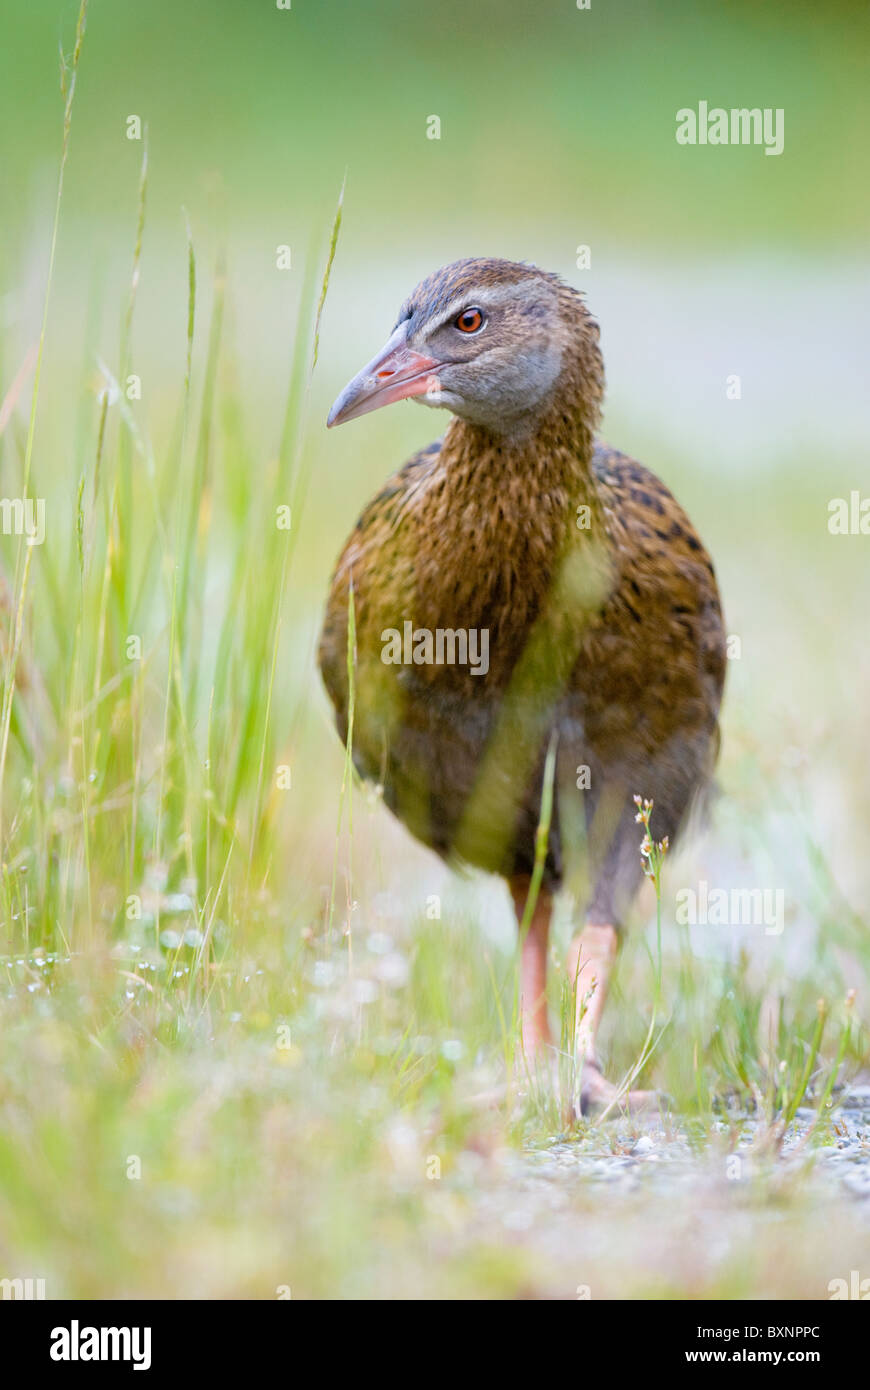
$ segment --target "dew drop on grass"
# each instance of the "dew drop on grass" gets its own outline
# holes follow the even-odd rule
[[[386,985],[392,987],[401,987],[407,983],[409,976],[409,969],[408,964],[404,956],[397,952],[393,952],[383,957],[376,968],[377,977]]]
[[[373,981],[365,979],[358,979],[353,982],[352,989],[352,995],[355,1002],[361,1004],[368,1004],[374,1002],[377,997],[378,993],[377,987]]]
[[[194,903],[189,894],[180,892],[166,895],[163,900],[162,907],[163,913],[169,915],[178,915],[194,910]]]
[[[378,955],[386,955],[392,948],[393,943],[391,937],[384,933],[374,932],[368,936],[367,943],[367,949],[371,952]]]

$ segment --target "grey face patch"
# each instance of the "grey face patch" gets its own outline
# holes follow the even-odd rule
[[[470,287],[454,298],[424,321],[414,325],[414,331],[427,341],[444,328],[452,326],[459,315],[465,308],[480,307],[489,318],[525,317],[531,320],[545,319],[556,312],[558,297],[553,285],[546,280],[535,277],[510,284],[474,288]]]
[[[438,372],[441,389],[418,398],[422,404],[450,409],[454,414],[503,435],[513,433],[546,402],[556,386],[562,363],[558,294],[550,281],[532,275],[514,283],[475,287],[472,283],[422,323],[411,322],[409,338],[416,350],[431,355],[442,364]],[[457,317],[469,307],[480,307],[486,319],[482,330],[466,335],[454,326]]]

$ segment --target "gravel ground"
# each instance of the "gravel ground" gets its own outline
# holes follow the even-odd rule
[[[870,1086],[859,1086],[840,1098],[826,1129],[820,1132],[820,1140],[810,1149],[808,1139],[816,1117],[814,1109],[801,1108],[782,1139],[777,1160],[773,1160],[764,1125],[750,1115],[736,1113],[716,1123],[726,1149],[729,1133],[740,1135],[732,1152],[722,1154],[718,1161],[729,1181],[741,1182],[771,1171],[771,1161],[782,1175],[798,1174],[856,1199],[856,1213],[870,1222]],[[607,1128],[608,1152],[602,1152],[601,1139],[595,1137],[579,1142],[553,1141],[547,1148],[526,1153],[518,1163],[518,1175],[524,1171],[557,1181],[581,1177],[588,1182],[600,1182],[620,1191],[672,1191],[681,1183],[693,1183],[711,1162],[710,1154],[700,1160],[690,1129],[676,1120],[665,1125],[656,1117],[644,1120],[614,1121]]]
[[[809,1137],[816,1113],[804,1108],[778,1143],[758,1120],[746,1113],[723,1116],[712,1139],[693,1133],[692,1121],[614,1120],[570,1141],[558,1138],[534,1150],[468,1154],[447,1185],[460,1205],[465,1239],[515,1251],[531,1272],[526,1292],[530,1298],[752,1298],[831,1299],[839,1280],[870,1279],[870,1085],[862,1085],[837,1098],[827,1130]]]

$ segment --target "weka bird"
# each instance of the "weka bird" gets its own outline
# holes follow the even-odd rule
[[[382,784],[386,801],[416,837],[441,854],[505,876],[521,920],[534,865],[548,747],[556,746],[552,813],[542,887],[521,952],[521,1011],[525,1054],[542,1056],[551,1045],[545,996],[548,934],[552,900],[579,840],[589,887],[584,926],[567,961],[576,996],[582,1108],[611,1101],[615,1090],[602,1076],[594,1044],[620,925],[642,875],[634,792],[654,799],[653,830],[672,839],[711,771],[718,744],[717,718],[724,678],[725,641],[714,569],[690,522],[664,484],[637,462],[595,440],[604,386],[598,328],[578,293],[553,273],[500,259],[467,259],[432,273],[408,297],[386,346],[339,395],[326,422],[331,427],[406,397],[453,412],[444,437],[408,460],[364,511],[337,562],[321,640],[319,664],[346,739],[349,696],[347,642],[350,603],[355,622],[353,759],[361,775]]]

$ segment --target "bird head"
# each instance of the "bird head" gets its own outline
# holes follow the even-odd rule
[[[552,407],[561,383],[580,391],[587,387],[597,415],[603,380],[597,329],[578,293],[554,275],[529,265],[500,260],[470,259],[454,263],[425,278],[403,304],[393,332],[380,352],[352,379],[332,406],[326,425],[332,427],[399,400],[411,398],[432,407],[440,407],[498,436],[526,432]]]

